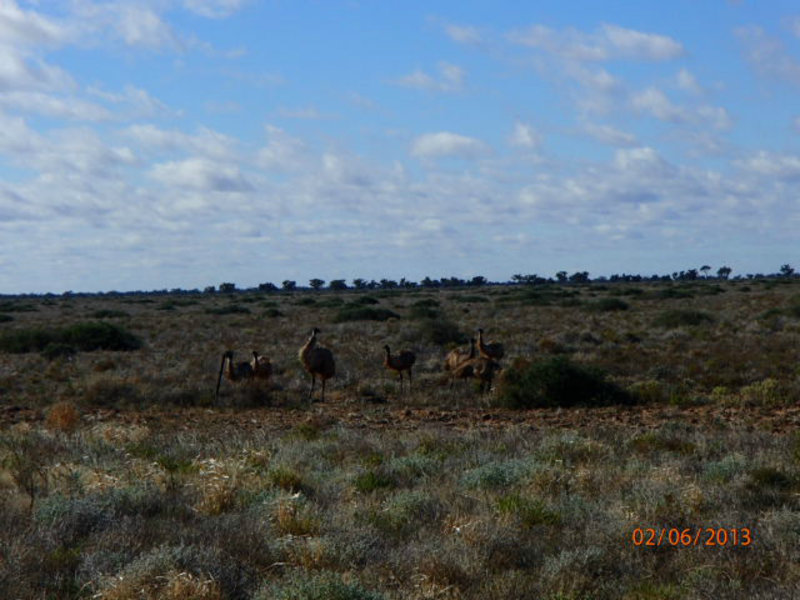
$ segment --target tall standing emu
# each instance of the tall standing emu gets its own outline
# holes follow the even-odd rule
[[[298,356],[300,361],[306,370],[311,376],[311,386],[308,396],[309,401],[311,400],[317,376],[322,381],[322,388],[320,401],[324,401],[325,385],[327,380],[335,375],[335,362],[332,352],[326,348],[315,345],[317,341],[316,337],[320,330],[314,326],[311,332],[310,337],[299,351]]]
[[[233,359],[234,354],[232,350],[228,350],[223,353],[215,392],[215,402],[218,401],[220,385],[223,374],[230,382],[236,382],[253,379],[254,375],[254,370],[250,363],[244,361],[234,364]]]
[[[392,357],[389,345],[384,345],[385,354],[383,363],[386,368],[395,371],[399,374],[400,382],[400,391],[403,392],[403,373],[405,370],[408,374],[409,386],[409,391],[411,391],[412,383],[412,368],[415,362],[416,358],[413,352],[406,350],[401,351],[398,355]]]
[[[485,343],[483,339],[483,328],[478,328],[478,350],[480,355],[488,359],[491,359],[496,361],[502,359],[504,355],[504,348],[502,344],[493,342]]]

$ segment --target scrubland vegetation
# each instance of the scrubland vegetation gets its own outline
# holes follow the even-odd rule
[[[792,598],[800,594],[800,361],[800,282],[777,280],[524,285],[433,290],[270,292],[160,296],[47,297],[4,300],[0,322],[0,598],[276,598],[280,599],[501,598],[581,599]],[[466,344],[480,326],[506,349],[492,392],[481,396],[471,381],[457,382],[453,394],[441,365],[447,350]],[[313,325],[336,358],[337,372],[322,403],[305,403],[309,380],[296,356]],[[638,546],[632,537],[636,529],[750,529],[751,544]],[[213,399],[221,354],[228,348],[245,361],[253,348],[273,360],[272,382],[223,383],[219,405]],[[400,395],[396,378],[382,366],[384,344],[416,353],[413,392]]]

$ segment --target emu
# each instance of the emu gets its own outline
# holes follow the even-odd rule
[[[504,348],[502,344],[492,342],[488,343],[484,343],[483,338],[483,328],[478,328],[478,350],[480,355],[488,359],[499,360],[503,358],[504,354]]]
[[[456,378],[456,374],[458,367],[467,361],[475,358],[475,339],[471,337],[469,351],[467,352],[460,349],[455,349],[448,353],[445,359],[444,369],[451,372],[451,389],[452,389]]]
[[[400,391],[403,392],[403,373],[405,370],[408,374],[409,386],[409,391],[411,391],[412,383],[412,368],[415,362],[416,358],[413,352],[406,350],[401,351],[398,355],[392,356],[388,345],[384,346],[385,355],[383,363],[386,368],[395,371],[399,374],[400,382]]]
[[[215,401],[218,401],[220,385],[223,373],[227,379],[233,383],[246,380],[251,380],[254,376],[254,370],[251,364],[247,362],[243,362],[233,363],[233,358],[234,354],[232,350],[228,350],[223,353],[215,392]]]
[[[325,385],[327,380],[335,375],[335,362],[332,352],[326,348],[322,347],[316,345],[316,337],[320,330],[314,327],[309,338],[299,351],[298,356],[300,361],[306,370],[311,376],[311,386],[308,396],[308,400],[311,401],[317,376],[322,381],[322,388],[320,401],[324,401]]]
[[[253,371],[253,375],[256,379],[269,380],[272,374],[272,367],[270,359],[268,357],[262,356],[255,350],[252,351],[253,359],[249,362]]]
[[[495,375],[502,368],[497,361],[480,356],[466,360],[461,363],[455,370],[453,374],[453,383],[456,378],[461,379],[465,379],[474,378],[480,381],[480,393],[482,394],[489,391]]]

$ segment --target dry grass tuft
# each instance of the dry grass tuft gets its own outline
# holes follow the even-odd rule
[[[65,433],[72,433],[77,427],[80,422],[81,416],[79,411],[75,404],[69,401],[59,401],[50,406],[46,413],[45,424],[49,430]]]

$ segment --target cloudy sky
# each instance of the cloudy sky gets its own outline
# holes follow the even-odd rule
[[[624,272],[649,274],[728,264],[735,274],[777,271],[782,263],[800,263],[800,7],[795,1],[713,0],[610,2],[384,1],[176,0],[0,0],[0,293],[195,288],[230,281],[244,288],[268,281],[326,279],[475,276],[504,281],[516,274],[588,271],[593,276]]]

